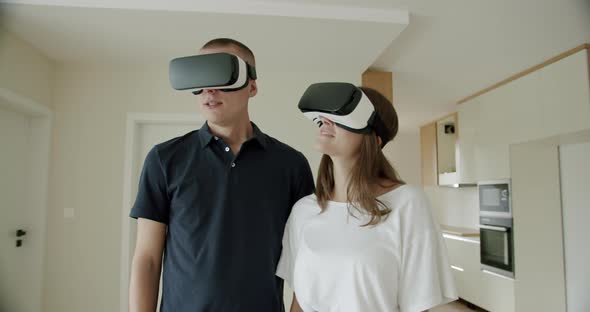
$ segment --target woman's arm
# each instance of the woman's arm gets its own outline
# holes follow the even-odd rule
[[[290,310],[290,312],[304,312],[300,306],[297,300],[296,295],[297,294],[293,293],[293,299],[292,304]]]

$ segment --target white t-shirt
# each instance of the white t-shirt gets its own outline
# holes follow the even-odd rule
[[[283,249],[276,274],[285,280],[295,291],[299,304],[305,312],[366,312],[399,311],[408,312],[423,311],[438,305],[455,300],[457,296],[444,242],[438,226],[432,216],[429,202],[424,192],[416,187],[403,185],[377,198],[392,210],[387,219],[375,226],[360,226],[367,223],[369,217],[353,208],[348,209],[346,203],[330,202],[325,212],[321,214],[315,195],[306,196],[295,204],[286,226],[283,241]]]

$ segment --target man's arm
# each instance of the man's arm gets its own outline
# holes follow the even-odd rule
[[[157,304],[163,252],[164,248],[167,228],[166,224],[142,218],[137,218],[137,237],[135,250],[132,263],[129,296],[129,312],[152,312],[156,311]]]

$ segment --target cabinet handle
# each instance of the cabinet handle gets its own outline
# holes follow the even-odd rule
[[[479,228],[484,229],[499,231],[503,232],[507,232],[507,229],[503,227],[490,226],[486,225],[479,225]]]
[[[465,270],[462,268],[457,266],[451,265],[451,268],[458,271],[462,272]]]

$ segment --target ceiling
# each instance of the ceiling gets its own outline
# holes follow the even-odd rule
[[[368,67],[394,72],[394,100],[401,122],[401,131],[416,131],[418,126],[455,109],[458,100],[525,69],[590,40],[590,0],[504,0],[488,1],[466,0],[296,0],[254,1],[118,0],[52,0],[6,1],[0,0],[3,4],[0,24],[59,63],[94,63],[137,64],[167,62],[170,58],[195,52],[199,45],[213,37],[229,36],[245,42],[256,52],[259,70],[333,71],[345,68],[361,72]]]
[[[204,2],[197,6],[198,2],[172,1],[86,1],[83,6],[65,6],[61,5],[65,1],[27,1],[35,4],[16,4],[3,4],[4,17],[2,25],[17,36],[37,48],[56,62],[65,63],[140,65],[161,62],[167,63],[171,58],[196,53],[202,44],[215,37],[230,37],[244,42],[256,53],[258,72],[285,70],[318,71],[350,70],[363,72],[408,24],[408,12],[404,10],[379,10],[363,9],[362,14],[358,14],[359,9],[342,6],[330,6],[314,4],[296,4],[285,2],[241,2],[232,6],[219,2]],[[60,5],[39,5],[40,2]]]

